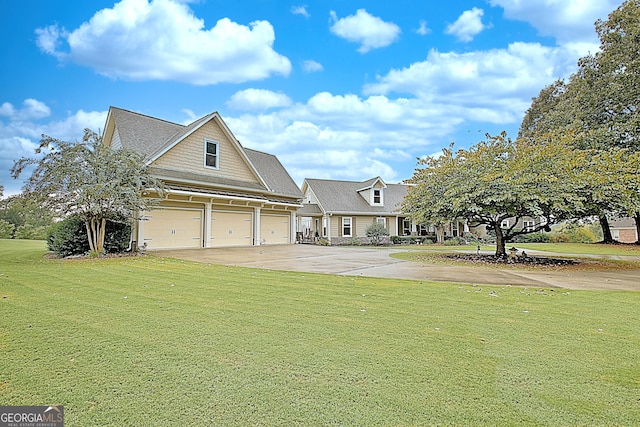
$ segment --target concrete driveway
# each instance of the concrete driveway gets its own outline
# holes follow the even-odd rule
[[[526,286],[530,287],[605,290],[640,290],[640,270],[574,271],[562,271],[502,269],[476,266],[455,266],[428,264],[405,261],[390,257],[391,253],[408,251],[402,248],[380,248],[372,249],[356,247],[319,246],[309,245],[283,245],[205,249],[155,251],[155,255],[208,263],[267,269],[345,275],[418,280],[441,281],[472,284]]]

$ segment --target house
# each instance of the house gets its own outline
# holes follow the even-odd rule
[[[306,178],[302,184],[303,204],[298,213],[298,223],[297,228],[298,240],[312,242],[322,237],[332,244],[346,244],[356,240],[364,242],[366,228],[376,222],[384,225],[391,235],[409,235],[416,232],[409,218],[401,213],[401,205],[409,187],[404,184],[387,184],[379,176],[363,182],[316,179]]]
[[[243,147],[235,137],[217,112],[209,114],[187,125],[182,125],[118,108],[110,107],[104,129],[102,142],[116,149],[121,148],[133,150],[143,155],[152,175],[165,182],[165,194],[156,209],[141,213],[133,234],[134,245],[145,246],[149,249],[198,248],[294,243],[296,212],[301,205],[302,193],[280,162],[275,156]]]
[[[623,217],[610,221],[609,224],[613,239],[619,242],[624,243],[636,243],[638,240],[638,231],[636,225],[635,219],[630,217]]]

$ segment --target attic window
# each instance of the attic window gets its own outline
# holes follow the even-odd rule
[[[205,167],[217,169],[219,168],[219,146],[218,142],[210,140],[205,139]]]
[[[373,197],[372,204],[377,205],[383,204],[382,203],[382,190],[380,189],[373,189]]]

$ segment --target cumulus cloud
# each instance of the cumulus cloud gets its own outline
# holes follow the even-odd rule
[[[34,99],[29,98],[23,101],[23,107],[17,110],[11,103],[5,102],[0,106],[0,116],[6,116],[11,122],[39,119],[49,116],[51,113],[50,108],[42,102]]]
[[[422,35],[426,35],[431,33],[431,31],[427,26],[427,25],[426,21],[422,20],[421,19],[419,23],[419,27],[416,31],[417,34]]]
[[[535,1],[507,0],[489,0],[490,5],[502,7],[506,18],[526,22],[532,25],[542,35],[554,37],[559,43],[576,42],[590,43],[593,47],[597,40],[593,23],[598,19],[606,19],[609,13],[621,4],[622,0],[545,0]]]
[[[308,6],[305,5],[301,6],[292,6],[291,9],[291,13],[295,15],[301,15],[305,17],[305,18],[309,18],[310,16],[309,12],[307,11],[307,7]]]
[[[225,82],[236,83],[264,79],[274,74],[289,75],[291,68],[290,60],[273,49],[275,34],[272,25],[267,21],[254,21],[247,26],[236,23],[227,18],[221,18],[212,28],[206,28],[203,20],[196,17],[186,3],[173,0],[122,0],[111,8],[100,10],[89,20],[73,31],[68,31],[55,25],[36,30],[37,44],[43,52],[64,60],[93,68],[100,74],[113,78],[136,80],[171,80],[200,85],[207,85]]]
[[[277,107],[286,107],[292,104],[291,99],[283,93],[279,92],[274,92],[269,90],[249,88],[251,89],[242,90],[235,93],[231,97],[227,102],[227,106],[235,110],[261,111]]]
[[[22,179],[28,177],[28,173],[21,177],[19,182],[10,177],[9,172],[15,161],[22,157],[32,157],[42,134],[69,141],[78,141],[82,138],[84,129],[89,128],[98,132],[103,127],[106,120],[107,112],[87,112],[80,110],[60,120],[48,120],[51,116],[51,109],[44,103],[34,99],[26,99],[23,103],[21,108],[14,107],[11,103],[5,102],[0,106],[0,182],[5,188],[5,196],[19,193],[22,185]]]
[[[323,71],[323,66],[319,63],[313,60],[306,60],[302,61],[301,66],[304,72],[308,73],[317,72]]]
[[[446,28],[445,33],[453,35],[463,42],[470,42],[478,34],[487,28],[482,22],[482,17],[484,14],[484,10],[475,7],[470,10],[464,11],[457,20]]]
[[[391,22],[385,22],[381,18],[373,16],[364,9],[358,9],[355,15],[351,15],[343,18],[338,18],[334,10],[329,13],[333,22],[330,28],[332,33],[351,42],[360,44],[358,51],[361,53],[365,53],[373,49],[385,47],[397,40],[401,32],[400,28],[395,24]]]
[[[364,94],[380,94],[401,93],[452,105],[461,109],[464,117],[470,119],[481,117],[486,121],[497,123],[508,123],[519,119],[530,104],[530,100],[540,89],[559,77],[567,77],[575,68],[575,60],[566,58],[576,58],[577,54],[558,47],[546,47],[536,43],[526,43],[519,42],[510,44],[507,49],[497,49],[464,53],[430,51],[425,61],[415,63],[401,69],[393,69],[383,76],[378,76],[376,83],[365,86]]]

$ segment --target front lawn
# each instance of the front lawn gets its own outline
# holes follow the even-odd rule
[[[640,292],[604,291],[564,291],[510,287],[487,287],[248,269],[187,262],[153,256],[86,260],[45,260],[43,242],[0,240],[0,404],[5,405],[65,405],[65,426],[218,425],[476,425],[640,425]]]

